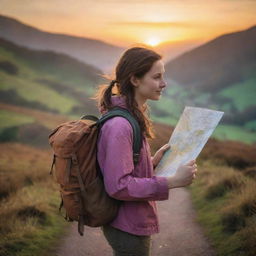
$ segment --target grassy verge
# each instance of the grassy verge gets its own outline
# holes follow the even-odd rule
[[[58,213],[59,195],[57,187],[49,176],[48,171],[50,163],[50,154],[49,152],[18,144],[12,144],[0,144],[0,170],[1,182],[0,195],[1,199],[0,204],[0,255],[11,256],[20,256],[45,255],[54,245],[63,232],[66,230],[67,224],[64,220]]]
[[[190,188],[192,195],[192,199],[198,214],[198,221],[205,229],[207,234],[211,241],[213,246],[216,250],[218,256],[235,256],[239,255],[248,256],[254,256],[256,251],[256,179],[244,175],[243,172],[224,166],[217,166],[208,161],[203,163],[200,168],[200,172],[197,179]]]

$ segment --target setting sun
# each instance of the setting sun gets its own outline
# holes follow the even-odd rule
[[[150,38],[147,40],[146,39],[146,44],[150,45],[151,46],[155,46],[159,44],[160,42],[161,41],[157,38],[152,38],[154,37]]]

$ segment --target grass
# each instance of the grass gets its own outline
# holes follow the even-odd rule
[[[33,80],[23,78],[18,76],[14,76],[6,74],[7,73],[0,72],[1,77],[0,82],[0,89],[3,90],[13,89],[23,98],[28,101],[36,101],[42,103],[42,104],[58,111],[61,113],[67,113],[76,105],[76,101],[72,98],[64,95],[62,95],[51,89],[38,83]]]
[[[252,120],[254,121],[249,121],[249,122],[245,124],[245,128],[249,129],[250,130],[255,132],[256,130],[256,120]]]
[[[11,111],[0,109],[0,129],[6,128],[8,127],[20,125],[34,122],[34,118],[28,115],[23,114],[19,114]]]
[[[240,83],[235,84],[230,87],[226,88],[219,92],[219,95],[232,99],[233,102],[235,106],[239,111],[243,111],[245,109],[250,106],[255,105],[255,99],[256,89],[255,85],[256,81],[256,78],[252,78],[250,79]]]
[[[67,224],[62,217],[57,215],[57,210],[59,201],[57,193],[49,186],[48,182],[44,183],[36,184],[34,186],[28,187],[24,187],[19,190],[19,195],[14,195],[9,198],[9,200],[5,201],[5,207],[3,207],[1,217],[4,221],[4,223],[0,223],[2,230],[1,234],[0,253],[2,255],[20,256],[38,255],[44,255],[42,252],[49,250],[65,230]],[[21,215],[22,210],[27,210],[24,216]],[[4,217],[4,213],[9,215]],[[34,212],[30,209],[36,209]],[[27,214],[30,212],[35,214]]]
[[[213,137],[217,139],[223,140],[223,141],[227,140],[231,140],[240,141],[246,143],[251,144],[256,142],[256,132],[252,132],[241,127],[229,125],[225,125],[219,124],[213,134]]]
[[[0,197],[1,195],[0,208],[0,255],[12,256],[47,255],[42,252],[48,251],[53,245],[66,228],[67,224],[58,213],[59,195],[57,186],[53,182],[49,174],[50,158],[50,152],[37,149],[19,144],[9,144],[0,144],[0,164],[1,186]]]
[[[49,52],[22,50],[14,47],[9,50],[6,49],[4,45],[0,45],[0,61],[7,61],[18,69],[18,74],[12,75],[0,70],[0,90],[13,90],[23,99],[29,102],[37,102],[44,106],[48,107],[49,109],[57,111],[62,114],[69,114],[75,108],[79,106],[85,108],[85,102],[89,102],[86,98],[92,93],[94,86],[100,81],[99,76],[95,74],[99,71],[90,66],[81,63],[63,55],[59,55]],[[42,82],[42,80],[47,81],[53,85],[50,86]],[[92,104],[88,103],[92,109]]]
[[[197,210],[199,223],[205,228],[207,236],[209,237],[213,246],[216,250],[218,256],[234,256],[238,255],[249,256],[254,256],[256,249],[256,190],[255,192],[256,181],[243,175],[243,173],[231,168],[223,166],[216,167],[209,161],[202,164],[196,180],[190,188],[192,195],[193,202]]]
[[[48,173],[51,161],[50,151],[13,143],[0,144],[0,178],[1,182],[0,191],[0,255],[12,256],[49,255],[49,251],[53,250],[59,238],[66,229],[67,223],[58,214],[59,195],[57,186],[53,182]],[[252,168],[250,172],[254,172],[255,160],[251,159],[255,153],[253,146],[249,146],[241,143],[221,142],[213,140],[207,147],[200,160],[198,177],[191,187],[194,204],[198,212],[198,220],[205,229],[219,255],[232,256],[241,255],[252,256],[256,245],[255,212],[256,206],[255,197],[256,175],[248,176],[244,169],[237,170],[223,165],[223,161],[219,160],[219,156],[211,152],[219,152],[222,156],[227,158],[225,162],[235,166],[244,166]],[[4,105],[6,110],[10,108],[18,113],[30,114],[36,119],[41,119],[52,125],[59,123],[62,117],[22,108],[13,108],[14,106]],[[172,129],[167,125],[154,124],[158,135],[151,143],[153,153],[168,140]],[[241,157],[240,161],[235,159]]]
[[[67,116],[54,114],[45,112],[43,111],[31,109],[30,108],[20,107],[12,105],[0,103],[0,109],[4,111],[12,112],[13,115],[17,116],[24,116],[22,115],[28,116],[32,118],[37,122],[50,129],[54,128],[61,123],[70,120],[71,117]],[[8,122],[8,120],[1,120],[4,122]],[[14,123],[14,125],[18,125],[18,123]]]

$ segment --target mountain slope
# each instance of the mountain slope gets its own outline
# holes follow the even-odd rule
[[[256,67],[256,25],[246,30],[238,32],[223,35],[203,45],[183,54],[179,57],[171,61],[166,64],[166,72],[168,76],[184,87],[189,88],[193,87],[208,92],[215,92],[232,84],[237,83],[256,75],[255,73]]]
[[[187,52],[167,63],[165,67],[168,85],[162,99],[163,104],[159,105],[154,103],[152,105],[153,114],[157,115],[158,119],[164,121],[168,120],[175,123],[185,106],[193,106],[202,107],[224,111],[225,113],[221,123],[228,126],[224,130],[230,130],[230,134],[235,131],[237,126],[250,132],[256,131],[256,105],[255,101],[256,89],[256,25],[243,31],[223,35],[213,40]]]
[[[19,45],[28,47],[32,49],[43,50],[49,50],[54,51],[60,53],[64,53],[81,61],[92,65],[104,71],[108,70],[112,67],[123,50],[122,48],[97,40],[80,37],[71,36],[62,34],[57,34],[45,32],[28,25],[22,23],[13,18],[0,15],[0,37]]]

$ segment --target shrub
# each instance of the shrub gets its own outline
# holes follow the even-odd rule
[[[17,75],[19,70],[18,67],[9,61],[0,61],[0,70],[2,70],[11,75]]]
[[[30,124],[24,124],[24,125],[8,127],[2,130],[0,134],[0,142],[19,142],[39,147],[41,147],[45,148],[49,146],[48,143],[48,136],[50,133],[50,129],[49,129],[42,125],[37,123],[32,123]]]
[[[18,140],[18,136],[19,128],[18,126],[11,126],[13,127],[8,127],[2,130],[0,134],[0,142],[13,142]]]

